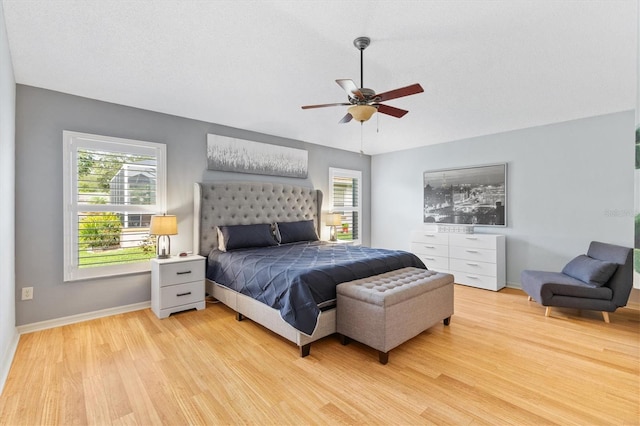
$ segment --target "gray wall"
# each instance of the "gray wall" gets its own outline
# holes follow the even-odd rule
[[[409,250],[411,230],[422,226],[423,172],[429,170],[504,162],[508,162],[508,226],[504,228],[477,228],[478,232],[501,233],[507,235],[507,283],[518,288],[520,284],[520,274],[523,269],[559,270],[574,256],[585,253],[589,242],[597,240],[633,247],[634,171],[634,111],[627,111],[608,115],[480,137],[372,157],[372,246]]]
[[[0,391],[1,393],[10,366],[17,337],[17,332],[15,326],[15,246],[14,242],[15,196],[15,82],[6,31],[2,5],[0,2],[0,201],[0,266]]]
[[[34,286],[33,301],[16,301],[16,324],[21,325],[88,312],[142,302],[150,299],[150,273],[67,283],[63,282],[62,130],[69,130],[167,144],[168,184],[168,213],[178,215],[180,233],[171,239],[173,252],[192,249],[192,234],[193,182],[223,180],[255,180],[293,183],[320,189],[328,197],[328,167],[337,167],[361,170],[363,174],[363,235],[365,244],[370,244],[370,157],[354,153],[174,116],[112,104],[18,84],[16,95],[16,287]],[[214,133],[227,136],[305,149],[309,150],[309,175],[307,180],[206,171],[206,133]]]

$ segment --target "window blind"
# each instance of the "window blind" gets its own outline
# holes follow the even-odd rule
[[[65,132],[65,158],[69,160],[66,165],[65,202],[67,209],[65,213],[65,276],[68,280],[131,271],[137,268],[125,265],[142,264],[148,269],[148,259],[155,254],[155,241],[149,234],[149,226],[152,215],[164,212],[164,151],[164,145],[145,142]]]

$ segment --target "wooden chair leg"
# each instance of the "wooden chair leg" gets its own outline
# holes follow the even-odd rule
[[[602,311],[603,318],[605,322],[606,323],[610,323],[609,314],[608,312],[604,311]]]
[[[551,309],[551,307],[547,306],[549,307],[546,307],[545,313],[545,317],[550,317]]]
[[[528,296],[528,301],[532,301],[533,300],[531,296]]]

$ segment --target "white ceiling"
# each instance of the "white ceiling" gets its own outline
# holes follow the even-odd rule
[[[376,154],[636,108],[638,0],[605,0],[343,1],[324,1],[53,0],[2,0],[15,75],[18,83],[358,152],[362,141],[365,153]],[[362,127],[357,122],[338,124],[347,107],[301,110],[302,105],[347,101],[335,78],[351,78],[359,85],[359,53],[351,41],[364,34],[373,40],[364,55],[364,86],[382,92],[420,82],[426,92],[387,103],[411,112],[401,119],[377,114]]]

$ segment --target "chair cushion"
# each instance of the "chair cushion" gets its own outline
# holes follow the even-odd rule
[[[583,282],[599,286],[606,284],[616,271],[618,265],[616,263],[595,259],[585,255],[580,255],[572,260],[563,268],[562,273]]]
[[[537,301],[544,305],[555,295],[606,300],[611,300],[613,293],[610,288],[587,283],[559,272],[555,272],[524,270],[521,275],[521,279],[523,290]]]

